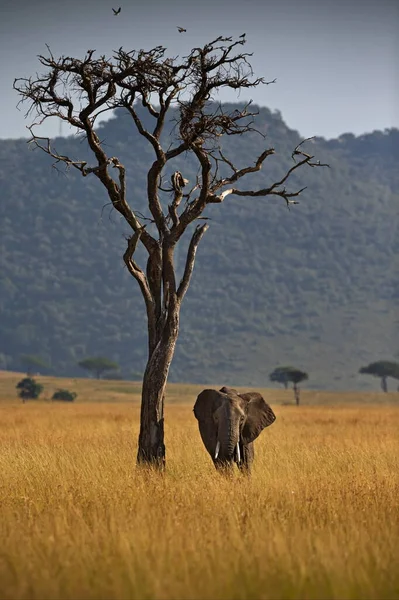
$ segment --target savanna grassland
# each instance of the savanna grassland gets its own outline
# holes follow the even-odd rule
[[[129,382],[80,380],[58,381],[48,379],[46,387],[67,387],[80,393],[75,404],[32,402],[22,405],[15,397],[16,375],[0,378],[0,597],[6,599],[154,599],[158,600],[201,599],[399,599],[399,394],[364,395],[352,394],[303,393],[303,407],[282,404],[292,400],[290,391],[268,390],[265,395],[277,414],[276,424],[264,431],[255,443],[256,455],[252,478],[226,478],[216,473],[202,445],[191,409],[200,386],[170,386],[166,415],[167,472],[163,475],[136,469],[135,460],[139,418],[138,385]]]

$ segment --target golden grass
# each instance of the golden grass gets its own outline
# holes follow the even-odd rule
[[[201,443],[192,410],[193,397],[187,403],[166,406],[167,471],[164,475],[136,470],[135,462],[139,414],[137,403],[82,403],[68,404],[3,402],[0,406],[0,597],[7,599],[153,599],[159,600],[220,599],[399,599],[399,443],[399,406],[274,406],[278,419],[257,441],[253,476],[226,478],[217,474]]]

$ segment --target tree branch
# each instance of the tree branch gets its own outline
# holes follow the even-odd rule
[[[197,226],[194,232],[189,245],[183,277],[182,278],[177,291],[177,296],[180,303],[183,299],[189,286],[194,266],[197,248],[202,237],[208,228],[208,224],[204,224]]]
[[[284,198],[288,207],[292,204],[297,204],[299,203],[291,198],[299,196],[306,188],[306,186],[294,192],[287,192],[286,188],[279,189],[289,178],[293,172],[305,164],[311,167],[329,167],[329,165],[319,161],[313,162],[314,156],[304,152],[300,147],[307,141],[315,138],[306,138],[297,145],[292,154],[292,157],[295,161],[295,156],[302,156],[303,158],[288,170],[284,176],[279,181],[275,182],[269,187],[258,190],[240,190],[236,188],[227,189],[217,195],[213,193],[208,199],[208,203],[218,203],[223,202],[228,195],[233,195],[253,197],[262,197],[270,195],[275,195]],[[222,179],[212,186],[212,192],[228,184],[236,181],[243,176],[252,172],[259,171],[264,161],[269,155],[274,154],[274,149],[267,149],[258,158],[254,167],[247,167],[238,171],[231,165],[235,172],[231,177]]]
[[[107,174],[107,184],[112,192],[109,195],[113,206],[125,219],[129,224],[134,232],[141,231],[140,239],[149,253],[153,249],[156,242],[152,236],[146,231],[126,200],[125,168],[119,161],[118,157],[105,158],[104,162],[95,167],[88,167],[86,161],[73,160],[68,156],[60,154],[53,147],[49,138],[45,137],[36,136],[33,131],[34,125],[28,127],[32,137],[28,140],[28,144],[40,149],[56,160],[53,166],[59,163],[65,164],[67,168],[73,167],[79,171],[84,177],[90,174],[96,175],[100,180],[104,179],[104,169],[111,164],[119,170],[119,186],[117,186],[113,179]]]
[[[233,164],[226,158],[219,149],[219,154],[221,155],[222,161],[230,166],[234,172],[232,176],[221,179],[216,184],[212,185],[211,190],[213,194],[219,189],[224,186],[235,182],[247,174],[256,172],[260,170],[266,158],[276,153],[273,147],[265,150],[257,159],[254,166],[247,167],[237,170]]]
[[[277,190],[272,191],[270,188],[256,191],[250,190],[243,191],[234,188],[226,190],[217,196],[216,196],[209,201],[211,203],[219,203],[223,202],[225,198],[229,195],[247,196],[254,197],[262,197],[270,195],[275,195],[284,198],[288,207],[292,204],[298,204],[299,202],[289,199],[300,195],[300,193],[306,189],[306,186],[295,192],[287,192],[285,188],[282,190],[277,191]]]
[[[134,254],[141,236],[144,231],[144,228],[141,229],[135,232],[131,237],[127,238],[128,245],[123,257],[125,263],[132,276],[137,280],[144,298],[147,309],[147,314],[150,315],[153,310],[153,300],[147,278],[142,270],[133,259]]]

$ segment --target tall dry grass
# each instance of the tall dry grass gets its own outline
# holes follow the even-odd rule
[[[399,408],[394,406],[306,407],[275,406],[278,421],[257,439],[253,476],[227,479],[216,473],[201,443],[191,404],[167,406],[167,474],[140,472],[135,467],[138,408],[125,403],[68,405],[47,403],[20,405],[6,403],[0,404],[0,597],[8,599],[155,599],[159,600],[198,599],[390,599],[399,597],[399,442]]]

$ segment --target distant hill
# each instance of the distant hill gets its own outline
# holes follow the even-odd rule
[[[290,186],[307,185],[298,205],[288,211],[283,201],[274,199],[227,198],[223,204],[209,207],[210,227],[199,248],[193,280],[182,310],[181,331],[170,380],[198,383],[216,381],[232,385],[266,386],[269,372],[280,364],[292,364],[310,373],[305,387],[332,389],[370,389],[378,387],[378,381],[357,374],[359,367],[372,361],[393,358],[399,351],[399,258],[399,130],[393,129],[356,137],[348,133],[335,140],[317,139],[308,146],[317,157],[331,165],[330,169],[304,169]],[[25,140],[0,141],[1,220],[0,241],[0,368],[18,369],[20,354],[39,354],[52,365],[54,374],[71,375],[81,373],[75,363],[88,355],[101,354],[121,364],[125,375],[142,372],[145,364],[146,347],[144,306],[134,280],[127,274],[121,257],[128,229],[109,205],[101,184],[92,177],[83,178],[71,172],[66,175],[51,168],[51,159],[38,151],[30,152]],[[107,141],[109,151],[121,158],[128,170],[128,190],[132,206],[145,212],[144,177],[154,157],[126,116],[119,116],[102,125],[100,136]],[[266,144],[276,147],[276,155],[267,159],[263,170],[257,176],[255,186],[273,181],[291,162],[291,151],[300,139],[298,133],[288,128],[279,113],[260,107],[256,126],[268,136]],[[229,138],[223,147],[237,165],[245,165],[265,148],[262,137],[252,134],[242,139]],[[57,140],[57,148],[80,158],[87,153],[83,144],[72,138]],[[187,157],[172,165],[194,182],[196,166]],[[177,263],[181,272],[185,251],[177,251]]]

